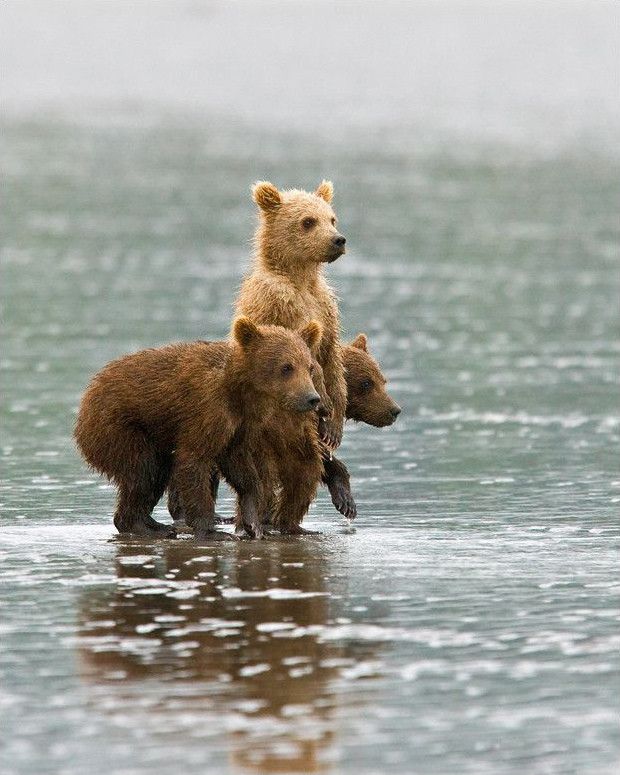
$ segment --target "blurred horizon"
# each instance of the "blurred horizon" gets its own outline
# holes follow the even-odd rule
[[[342,140],[355,129],[377,143],[392,130],[396,137],[412,130],[423,139],[435,133],[529,145],[541,151],[584,140],[613,151],[620,132],[620,100],[617,63],[620,14],[618,3],[595,0],[568,2],[425,0],[421,2],[359,2],[332,4],[321,2],[185,0],[159,3],[86,0],[5,2],[0,9],[0,60],[3,114],[12,121],[41,113],[74,122],[140,122],[213,119],[217,121],[298,130]]]

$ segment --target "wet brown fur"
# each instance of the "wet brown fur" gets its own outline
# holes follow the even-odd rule
[[[257,326],[245,317],[235,320],[230,344],[195,342],[145,350],[111,362],[94,377],[83,396],[75,429],[75,440],[87,463],[113,481],[119,490],[114,522],[119,532],[174,535],[174,529],[156,522],[150,514],[169,483],[181,500],[187,522],[199,537],[214,533],[214,505],[211,490],[212,473],[220,464],[235,456],[235,444],[244,437],[246,428],[258,429],[277,416],[305,418],[301,408],[315,393],[310,374],[311,358],[306,342],[298,333],[274,326]],[[249,491],[258,502],[263,482],[251,465],[248,470],[234,471],[233,479],[243,481],[245,495]],[[284,378],[281,370],[284,363],[294,365],[294,372]],[[315,342],[316,330],[308,338]]]
[[[343,347],[343,358],[345,367],[347,390],[347,397],[346,418],[362,422],[377,427],[382,427],[392,424],[400,412],[400,408],[387,392],[386,387],[387,381],[378,364],[368,350],[366,334],[360,333],[353,341]]]
[[[262,426],[257,434],[253,433],[244,442],[235,445],[235,455],[247,455],[250,460],[257,458],[262,460],[262,476],[267,480],[278,483],[277,498],[267,507],[270,512],[275,508],[272,524],[285,532],[296,532],[316,492],[317,485],[321,480],[328,488],[334,505],[343,515],[353,518],[356,514],[356,505],[351,493],[349,473],[344,463],[334,456],[328,456],[321,444],[317,452],[316,419],[311,415],[296,423],[294,417],[278,417],[276,423]],[[386,380],[379,366],[368,350],[366,334],[359,334],[352,342],[341,346],[348,391],[346,418],[380,427],[392,424],[401,409],[386,392]],[[227,346],[226,342],[210,342],[209,352],[213,365],[223,367]],[[169,510],[175,520],[182,519],[184,515],[177,493],[171,490],[169,494]],[[239,509],[236,519],[237,529],[255,534],[263,532],[254,522],[244,525]],[[233,460],[225,462],[224,467],[247,471],[248,464]],[[212,496],[216,497],[218,477],[214,471]],[[288,491],[279,488],[282,480],[287,482]],[[321,461],[321,467],[317,470],[317,454]]]
[[[293,534],[303,532],[300,525],[316,493],[323,471],[316,415],[309,413],[301,418],[290,414],[273,413],[262,421],[259,427],[246,424],[243,429],[243,436],[235,446],[235,453],[221,462],[221,469],[226,479],[234,485],[238,493],[243,491],[242,483],[235,482],[231,471],[255,470],[262,484],[260,499],[250,495],[239,499],[235,523],[237,533],[247,532],[251,537],[263,537],[265,517],[270,512],[273,526],[285,534]],[[300,332],[314,357],[320,345],[322,330],[316,322],[312,322]],[[319,364],[313,364],[311,369],[321,371]]]
[[[273,464],[278,466],[278,475],[281,482],[286,482],[278,493],[271,518],[272,525],[284,533],[302,533],[301,522],[314,498],[318,486],[321,480],[328,486],[333,503],[339,511],[349,517],[356,516],[356,506],[351,493],[349,472],[343,462],[328,454],[319,442],[315,423],[311,416],[292,428],[290,419],[286,418],[287,428],[283,427],[278,417],[278,424],[267,428],[263,442],[270,450]],[[345,369],[348,394],[346,418],[380,427],[393,424],[401,409],[386,392],[386,380],[377,363],[368,350],[366,334],[360,334],[348,345],[340,345]]]

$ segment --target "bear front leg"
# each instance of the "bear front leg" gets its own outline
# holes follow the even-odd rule
[[[312,380],[315,388],[321,399],[320,403],[317,409],[318,418],[325,419],[330,418],[333,414],[333,404],[327,392],[325,384],[323,369],[317,360],[313,359],[313,365]]]
[[[323,456],[323,472],[322,481],[328,488],[333,504],[338,511],[348,519],[354,519],[357,515],[357,509],[356,504],[351,492],[349,473],[344,463],[336,458],[328,454]]]
[[[319,431],[321,439],[330,449],[335,449],[341,444],[347,401],[347,390],[343,360],[340,348],[335,340],[326,345],[321,357],[326,396],[333,408],[331,418],[322,418],[319,424]]]
[[[185,515],[179,494],[175,485],[171,480],[168,490],[167,507],[170,515],[175,522],[181,521],[185,521]]]
[[[237,493],[237,509],[235,521],[235,528],[237,536],[245,534],[252,538],[263,539],[265,535],[264,525],[268,499],[265,495],[265,486],[269,487],[271,479],[265,470],[259,473],[253,461],[243,454],[236,458],[237,465],[229,471],[231,477],[228,481]],[[240,461],[244,462],[240,468],[239,464]]]
[[[245,534],[251,538],[261,539],[265,539],[265,531],[263,521],[263,513],[259,506],[258,500],[254,494],[246,493],[238,496],[236,523],[235,531],[237,535],[241,536]]]
[[[277,493],[273,490],[268,496],[262,522],[265,530],[266,534],[271,534],[269,528],[273,526],[275,513],[277,504]]]
[[[185,521],[185,513],[174,481],[171,481],[168,488],[168,495],[167,504],[168,510],[174,521]],[[211,475],[211,493],[214,502],[216,502],[219,489],[220,475],[218,470],[215,468]],[[215,513],[216,524],[232,524],[234,521],[234,517],[225,517],[216,512]]]
[[[310,461],[304,461],[307,465],[289,465],[281,474],[281,488],[273,519],[274,526],[284,535],[292,535],[313,534],[315,531],[308,531],[301,527],[301,523],[315,497],[318,484],[321,478],[322,469],[320,460],[316,460],[317,465],[312,465]]]
[[[178,494],[184,510],[187,525],[193,530],[194,536],[198,541],[209,540],[235,540],[235,537],[228,533],[216,530],[215,506],[212,494],[212,473],[214,466],[211,464],[192,460],[180,454],[177,449],[177,458],[173,477]]]

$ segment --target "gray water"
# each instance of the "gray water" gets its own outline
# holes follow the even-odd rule
[[[193,773],[612,774],[619,763],[620,609],[618,594],[619,290],[620,127],[612,68],[614,7],[609,4],[420,4],[402,5],[160,4],[6,3],[1,47],[5,89],[2,141],[2,465],[0,562],[1,767],[7,775]],[[121,353],[174,340],[226,336],[235,294],[248,263],[254,216],[248,185],[258,177],[311,189],[324,177],[334,180],[340,225],[351,249],[326,271],[340,298],[345,337],[365,331],[403,413],[392,428],[347,427],[340,455],[350,468],[360,515],[350,528],[321,492],[306,521],[320,537],[196,547],[190,538],[157,542],[119,539],[110,521],[115,492],[81,464],[70,435],[81,391],[93,372]],[[220,510],[231,513],[232,495],[224,491]]]

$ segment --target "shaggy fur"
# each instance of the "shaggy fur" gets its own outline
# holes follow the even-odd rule
[[[237,445],[239,455],[243,451],[252,459],[262,459],[262,474],[266,480],[281,482],[285,480],[291,489],[287,494],[280,490],[278,496],[269,506],[269,511],[276,511],[271,522],[285,532],[303,532],[299,528],[320,480],[327,486],[336,509],[351,520],[358,512],[351,492],[349,472],[343,462],[326,453],[322,445],[317,453],[315,418],[311,416],[289,426],[296,419],[278,417],[275,425],[262,425],[259,434]],[[345,367],[348,396],[346,418],[379,427],[391,425],[402,411],[386,391],[386,380],[377,363],[368,351],[366,334],[360,334],[350,343],[341,347]],[[168,509],[176,521],[185,517],[177,492],[169,490]],[[209,349],[214,365],[223,364],[223,355],[227,346],[225,342],[212,342]],[[237,529],[256,535],[262,535],[262,529],[258,523],[244,524],[238,512],[236,520]],[[220,475],[214,470],[212,482],[212,496],[216,499]],[[321,469],[317,472],[317,454],[321,460]],[[247,467],[233,462],[233,467],[243,469]]]
[[[266,425],[259,447],[252,454],[256,458],[262,450],[263,460],[268,459],[277,471],[277,477],[282,485],[270,510],[271,524],[282,533],[297,534],[307,532],[300,525],[322,479],[327,485],[334,504],[339,511],[349,518],[355,518],[357,511],[350,487],[350,478],[345,464],[326,452],[319,443],[315,419],[310,416],[301,423],[292,424],[290,419],[277,418],[277,423]],[[341,346],[349,397],[345,417],[379,427],[391,425],[402,410],[386,392],[386,379],[368,351],[366,334],[360,334],[349,345]],[[237,519],[237,530],[244,529],[252,535],[263,535],[262,523],[248,525]]]
[[[254,433],[248,434],[236,448],[244,456],[254,462],[264,487],[262,494],[264,498],[256,509],[248,508],[238,508],[235,522],[237,534],[246,533],[253,537],[262,538],[267,516],[272,525],[283,534],[293,535],[307,532],[300,525],[315,495],[323,474],[323,465],[316,418],[308,414],[300,423],[290,416],[273,416],[270,422],[263,424],[260,434]],[[239,464],[229,457],[220,468],[229,483],[231,478],[228,468],[231,464],[237,470],[245,470],[249,466]]]
[[[212,483],[213,470],[225,467],[232,486],[237,489],[242,517],[244,509],[261,508],[266,486],[271,493],[276,483],[264,478],[238,448],[252,433],[259,434],[262,426],[281,417],[294,423],[306,420],[304,413],[315,408],[319,397],[314,388],[311,375],[312,359],[308,346],[316,346],[322,332],[315,322],[298,333],[275,326],[257,326],[243,316],[234,322],[231,343],[188,343],[147,350],[113,361],[94,377],[83,396],[75,429],[75,440],[86,461],[118,486],[118,502],[113,521],[119,532],[175,536],[174,528],[157,523],[150,514],[169,483],[182,502],[185,518],[198,538],[216,537]],[[316,414],[309,413],[316,424]]]
[[[323,264],[332,262],[345,252],[343,239],[336,227],[336,217],[331,206],[333,191],[331,182],[323,181],[314,193],[297,190],[280,191],[270,182],[258,182],[253,189],[253,197],[259,208],[259,223],[255,238],[255,257],[253,270],[243,283],[236,305],[237,312],[247,316],[257,324],[274,324],[297,330],[311,320],[317,320],[322,324],[323,332],[317,358],[323,370],[326,395],[321,395],[322,401],[332,412],[332,416],[323,424],[325,441],[334,448],[340,443],[346,407],[346,386],[339,342],[340,328],[337,303],[334,294],[323,277]]]
[[[342,514],[351,519],[357,515],[357,508],[351,492],[349,473],[344,463],[325,451],[318,442],[315,419],[309,416],[306,421],[283,431],[277,427],[270,428],[265,441],[272,451],[273,459],[279,466],[279,476],[282,481],[295,484],[294,489],[281,488],[271,518],[274,527],[285,533],[304,533],[301,522],[307,511],[321,480],[327,485],[334,505]],[[369,353],[365,334],[360,334],[348,345],[340,346],[346,375],[347,393],[346,418],[380,427],[391,425],[400,413],[400,408],[386,392],[386,380],[377,363]]]
[[[386,385],[387,381],[378,364],[368,350],[366,334],[360,333],[352,342],[343,347],[343,358],[346,372],[347,398],[346,418],[366,423],[375,427],[384,427],[392,424],[401,412],[401,408],[393,400],[386,391]]]

